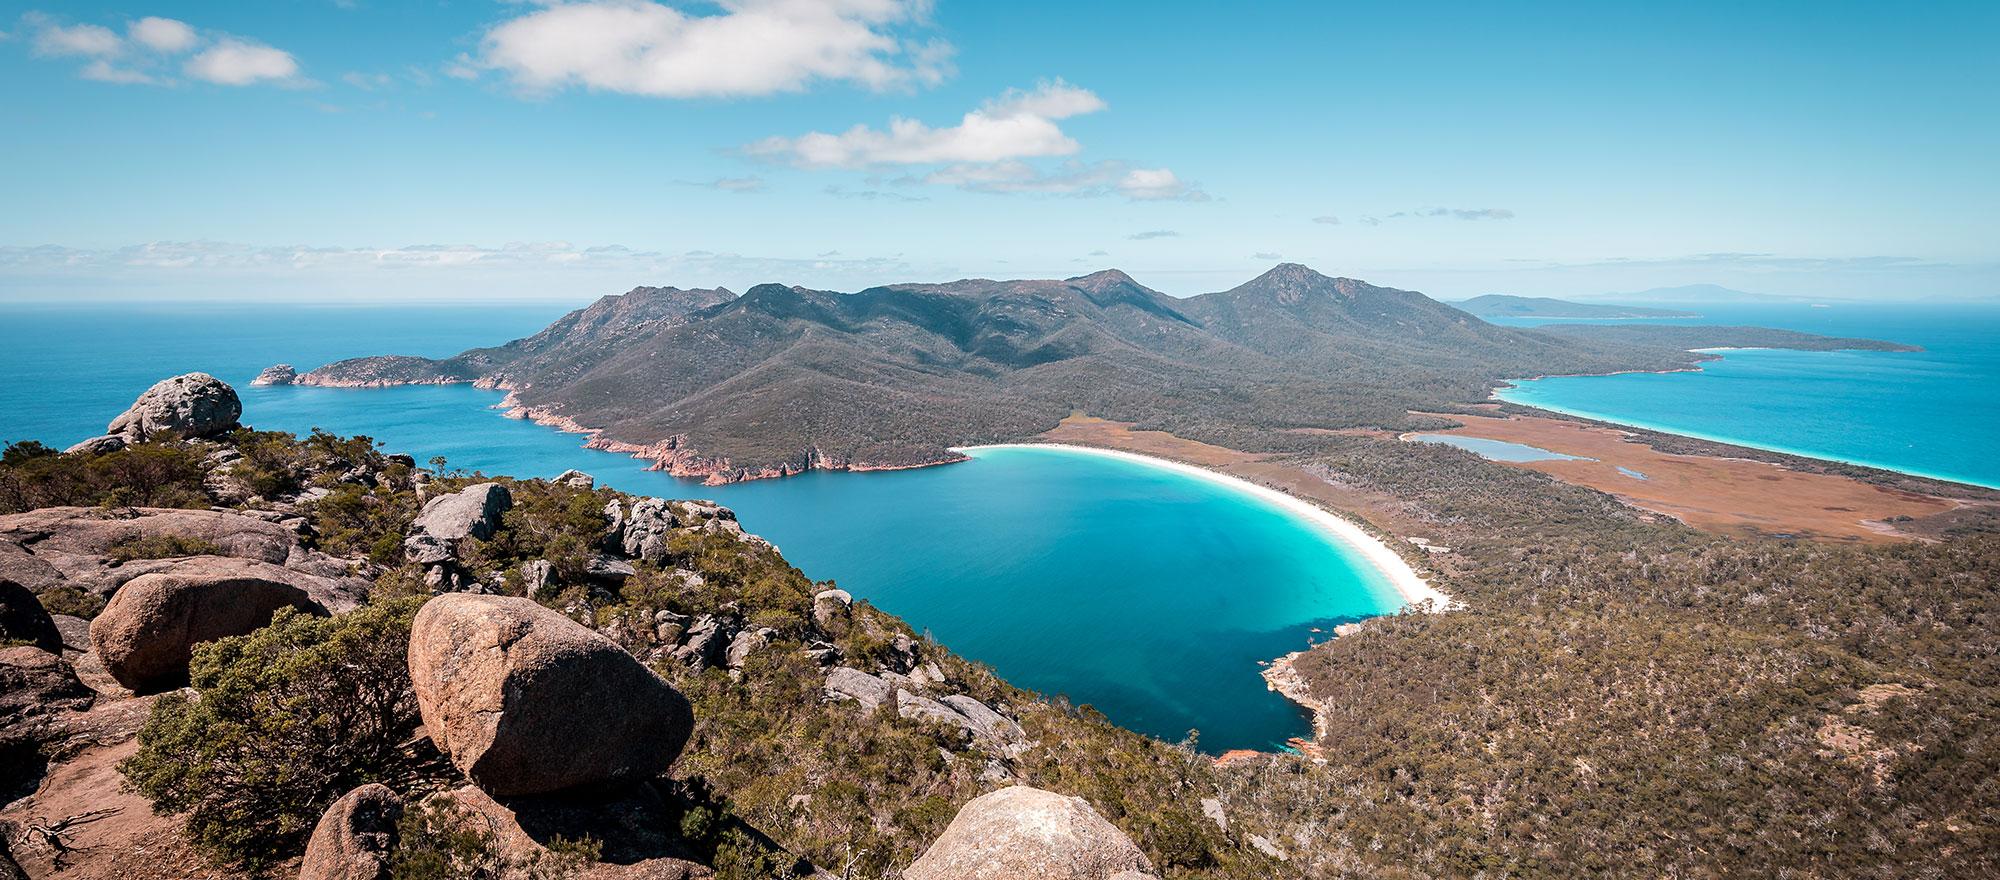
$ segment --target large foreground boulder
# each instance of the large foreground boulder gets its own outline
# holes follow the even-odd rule
[[[1152,866],[1133,842],[1082,800],[1026,786],[1014,786],[986,794],[967,803],[930,848],[902,874],[906,880],[1013,880],[1018,877],[1039,880],[1103,880],[1125,872],[1151,873]]]
[[[123,686],[141,694],[183,684],[194,645],[230,636],[247,634],[268,624],[276,611],[289,607],[320,616],[329,613],[304,590],[288,581],[293,573],[268,563],[223,557],[197,557],[181,561],[174,569],[140,576],[124,584],[90,626],[93,649],[109,673]]]
[[[692,707],[685,698],[607,638],[528,599],[448,593],[432,599],[421,608],[413,624],[408,660],[421,717],[433,741],[474,783],[495,796],[539,794],[595,783],[642,780],[662,772],[679,754],[692,732]]]
[[[51,616],[32,592],[12,580],[0,577],[0,642],[28,644],[51,653],[60,654],[63,649],[63,638]]]
[[[131,443],[168,436],[187,438],[213,437],[236,428],[242,412],[241,402],[233,387],[211,375],[197,372],[173,377],[157,383],[140,395],[130,408],[109,422],[105,434],[120,436]]]
[[[385,785],[369,783],[352,790],[335,801],[322,816],[311,835],[300,867],[299,880],[386,880],[390,875],[390,856],[396,842],[398,821],[403,814],[404,800]]]

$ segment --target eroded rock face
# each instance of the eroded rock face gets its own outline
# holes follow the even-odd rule
[[[128,410],[112,420],[106,428],[107,435],[119,435],[131,443],[168,436],[184,438],[212,437],[236,428],[242,412],[241,400],[231,386],[210,374],[196,372],[173,377],[157,383],[139,396]]]
[[[53,654],[60,654],[63,649],[63,638],[54,621],[33,593],[21,585],[11,580],[0,578],[0,640],[11,642],[24,642]]]
[[[30,646],[0,648],[0,743],[13,739],[26,721],[61,711],[88,709],[96,694],[80,682],[69,665],[55,654]]]
[[[442,563],[453,558],[458,542],[467,538],[488,539],[499,529],[502,514],[513,506],[511,494],[506,487],[497,483],[481,483],[454,493],[434,497],[428,501],[412,524],[410,534],[405,541],[406,556],[412,561],[427,565]]]
[[[1080,798],[1064,796],[1027,786],[1014,786],[986,794],[967,803],[930,848],[902,874],[906,880],[1013,880],[1020,877],[1041,880],[1102,880],[1127,871],[1150,873],[1153,867],[1133,842]]]
[[[396,825],[404,810],[404,800],[387,786],[371,783],[352,790],[335,801],[322,816],[311,835],[300,867],[299,880],[386,880],[390,875],[389,859],[397,838]]]
[[[484,790],[496,796],[541,794],[595,783],[644,780],[660,773],[677,757],[692,732],[692,708],[685,698],[604,636],[530,600],[508,597],[446,594],[426,602],[414,621],[408,659],[420,712],[431,738],[456,766]]]
[[[249,633],[268,624],[276,610],[289,607],[320,616],[329,612],[289,580],[298,574],[261,562],[223,557],[197,557],[181,560],[172,569],[143,575],[124,584],[90,626],[94,651],[108,672],[122,685],[141,694],[184,683],[193,647],[201,642]]]

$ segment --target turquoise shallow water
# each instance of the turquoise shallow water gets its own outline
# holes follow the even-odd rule
[[[1830,303],[1827,308],[1793,305],[1698,308],[1703,318],[1645,323],[1738,324],[1778,327],[1828,335],[1882,339],[1923,346],[1925,352],[1810,352],[1769,350],[1727,351],[1695,372],[1538,379],[1500,392],[1504,400],[1645,428],[2000,488],[2000,304],[1883,306]],[[1514,319],[1497,322],[1521,326],[1548,322]]]
[[[1413,441],[1435,443],[1452,446],[1472,452],[1490,460],[1508,462],[1527,462],[1557,460],[1588,460],[1581,457],[1556,452],[1529,445],[1483,438],[1443,434],[1416,434],[1407,438]]]
[[[580,448],[580,438],[504,417],[491,408],[500,395],[463,386],[380,389],[252,388],[247,383],[262,367],[283,360],[304,368],[342,357],[386,351],[438,355],[528,334],[564,311],[552,306],[491,309],[8,308],[0,320],[0,441],[33,438],[64,445],[91,435],[157,378],[199,368],[236,384],[252,426],[301,432],[314,427],[377,438],[386,448],[495,474],[548,477],[575,466],[618,488],[643,494],[714,498],[736,509],[748,528],[774,541],[808,576],[834,580],[1022,686],[1092,704],[1121,725],[1173,740],[1199,728],[1203,749],[1271,748],[1310,730],[1303,713],[1264,687],[1258,663],[1302,647],[1339,623],[1388,611],[1401,604],[1392,587],[1353,551],[1260,499],[1172,471],[1100,456],[1035,449],[982,451],[969,463],[911,471],[862,474],[815,474],[711,488],[644,470],[637,460]]]

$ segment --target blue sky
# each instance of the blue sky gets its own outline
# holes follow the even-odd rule
[[[641,284],[746,286],[770,280],[843,290],[892,281],[1069,276],[1113,265],[1176,295],[1228,288],[1281,260],[1451,298],[1489,292],[1570,295],[1699,282],[1810,296],[1911,298],[2000,296],[2000,4],[1597,4],[1073,3],[880,0],[736,0],[720,3],[258,2],[0,3],[0,297],[584,298]]]

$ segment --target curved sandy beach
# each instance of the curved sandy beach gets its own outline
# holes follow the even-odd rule
[[[1381,541],[1352,522],[1328,510],[1289,494],[1233,476],[1179,461],[1106,448],[1059,443],[1012,443],[956,447],[952,451],[969,454],[988,449],[1054,449],[1110,457],[1169,470],[1212,482],[1258,497],[1318,527],[1342,543],[1354,549],[1383,574],[1402,597],[1407,607],[1429,602],[1429,609],[1435,613],[1455,606],[1450,597],[1429,584],[1397,553]]]

